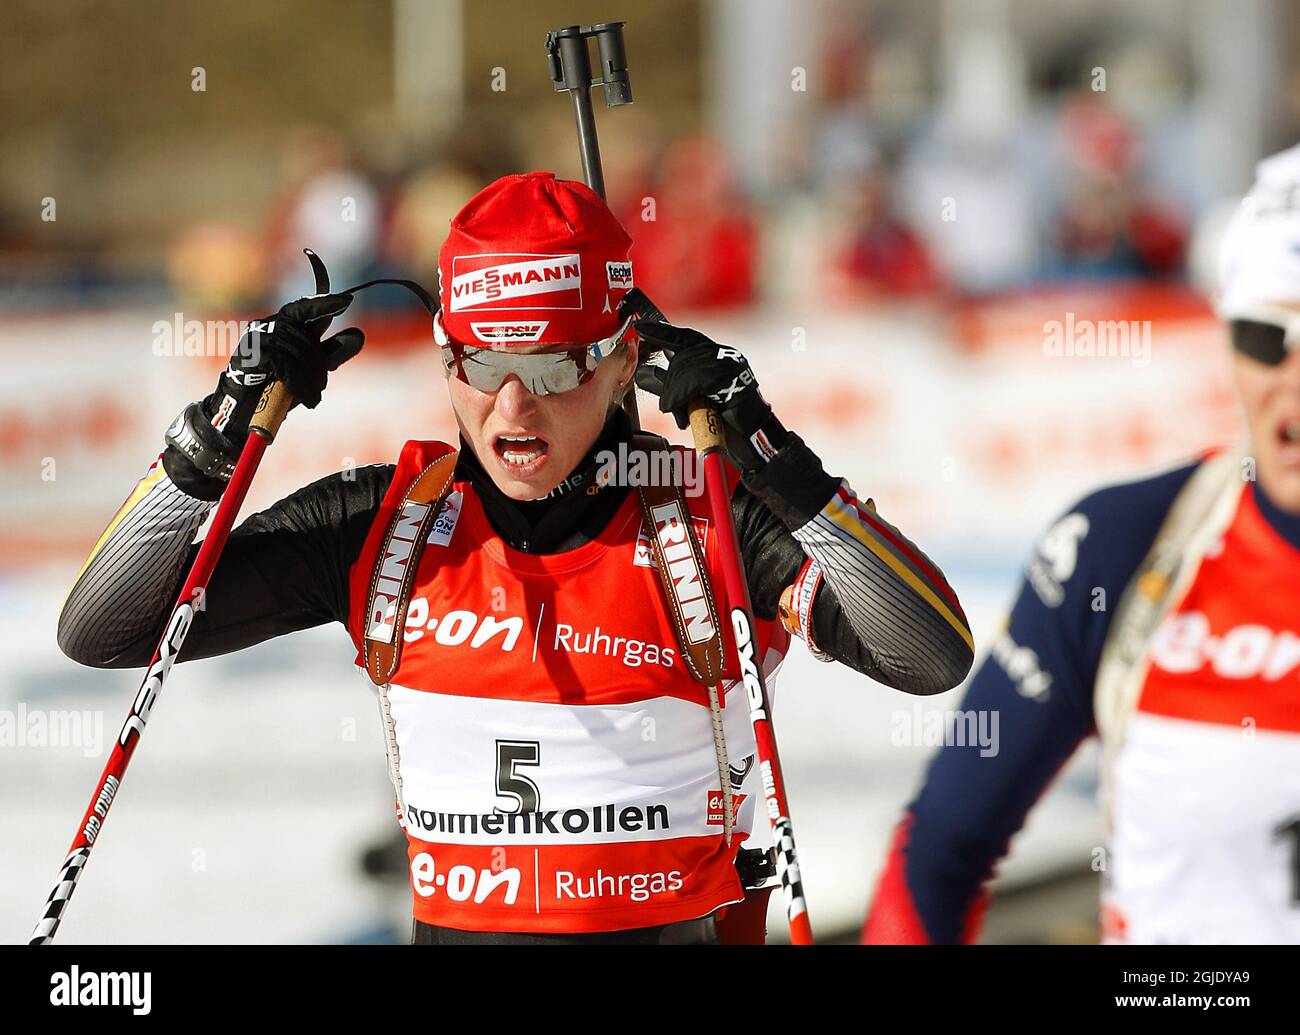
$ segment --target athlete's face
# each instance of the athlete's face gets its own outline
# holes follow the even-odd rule
[[[1292,349],[1280,364],[1273,367],[1235,351],[1233,360],[1236,383],[1248,425],[1259,480],[1270,499],[1286,510],[1300,513],[1300,349]]]
[[[571,473],[596,440],[610,412],[615,397],[634,374],[638,345],[631,339],[597,367],[591,379],[574,390],[541,396],[529,392],[517,376],[512,375],[494,392],[480,391],[454,377],[448,377],[451,404],[462,434],[499,489],[512,499],[527,500],[543,497]]]

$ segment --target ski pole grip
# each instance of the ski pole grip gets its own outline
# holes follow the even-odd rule
[[[292,396],[281,382],[275,381],[269,384],[262,394],[250,422],[250,430],[255,431],[269,442],[273,442],[280,427],[294,401]]]
[[[691,405],[688,411],[689,420],[695,447],[700,454],[723,448],[723,431],[719,414],[705,403],[698,402]]]

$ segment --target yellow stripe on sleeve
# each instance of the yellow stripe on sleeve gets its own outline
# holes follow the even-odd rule
[[[847,507],[823,509],[822,514],[869,549],[939,614],[947,621],[973,652],[974,644],[970,630],[924,580],[919,577],[892,552],[867,531],[860,520]]]

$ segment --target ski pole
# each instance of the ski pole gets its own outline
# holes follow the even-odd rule
[[[164,683],[182,647],[196,612],[195,600],[208,583],[265,450],[273,440],[294,399],[280,382],[273,382],[265,389],[250,423],[250,432],[236,467],[167,622],[142,683],[111,752],[46,905],[45,911],[28,940],[31,945],[52,943],[67,906],[99,834]]]
[[[783,887],[792,945],[810,945],[814,942],[807,910],[782,769],[780,763],[770,705],[758,651],[752,605],[727,490],[721,419],[716,411],[703,404],[694,404],[689,413],[694,445],[703,462],[705,487],[716,522],[725,589],[731,608],[729,618],[755,736],[761,778],[774,840],[777,869]]]

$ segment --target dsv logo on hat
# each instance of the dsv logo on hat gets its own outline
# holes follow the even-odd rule
[[[508,309],[581,309],[581,258],[577,253],[546,255],[527,253],[492,253],[453,257],[450,291],[450,311]]]
[[[523,321],[488,322],[474,321],[469,325],[479,340],[490,343],[517,341],[534,342],[540,339],[550,321],[546,320],[527,320]]]

